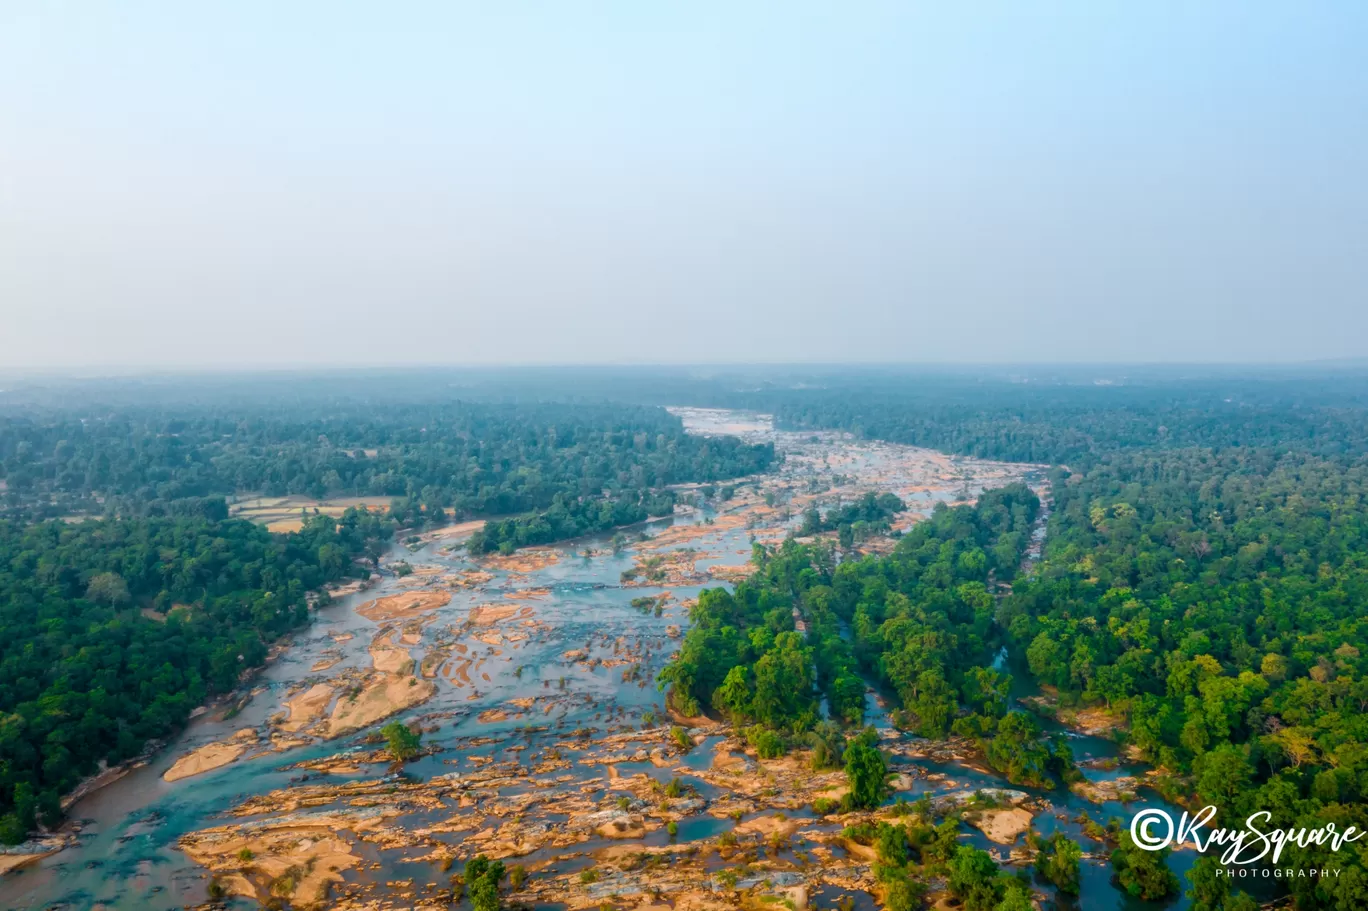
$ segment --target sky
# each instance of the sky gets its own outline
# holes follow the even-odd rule
[[[565,3],[0,2],[0,370],[175,369],[520,363],[951,362],[1273,362],[1368,357],[1368,3]]]

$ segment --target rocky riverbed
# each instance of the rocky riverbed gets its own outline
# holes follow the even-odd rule
[[[675,909],[832,904],[843,894],[866,904],[875,893],[868,848],[841,837],[843,826],[906,811],[894,802],[874,814],[819,816],[812,803],[844,793],[842,772],[813,772],[803,752],[763,761],[725,725],[669,718],[654,678],[676,649],[698,591],[744,578],[753,543],[781,541],[809,505],[829,505],[871,491],[894,491],[910,504],[904,527],[933,508],[1015,480],[1042,481],[1039,470],[824,434],[777,434],[762,417],[681,408],[689,429],[775,439],[787,457],[779,472],[736,485],[732,497],[608,537],[474,560],[460,546],[473,527],[458,525],[399,546],[384,562],[411,568],[327,605],[255,682],[251,696],[206,714],[144,767],[81,800],[72,810],[80,831],[74,847],[32,861],[0,884],[0,905],[17,908],[178,908],[207,902],[211,888],[242,909],[267,904],[364,909],[449,907],[452,873],[476,853],[522,866],[527,875],[512,898],[537,906]],[[894,765],[895,801],[931,797],[937,812],[962,814],[962,836],[1010,863],[1025,862],[1024,832],[1064,829],[1082,842],[1080,816],[1120,815],[1124,768],[1087,769],[1095,794],[1041,793],[1010,788],[960,745],[921,743],[891,730],[873,693],[868,702]],[[421,756],[393,767],[374,735],[392,717],[423,731]],[[1091,908],[1119,902],[1099,863],[1084,875]],[[1079,755],[1114,756],[1102,738],[1080,738]]]

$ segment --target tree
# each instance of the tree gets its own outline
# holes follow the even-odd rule
[[[907,861],[907,850],[908,844],[906,827],[880,823],[876,832],[875,843],[879,864],[886,867],[903,867]]]
[[[92,577],[87,587],[87,597],[92,601],[112,607],[116,607],[128,603],[130,596],[129,591],[124,579],[116,573],[110,572],[103,572]]]
[[[502,861],[490,861],[483,855],[479,855],[467,862],[464,871],[464,883],[475,911],[498,911],[500,906],[499,895],[499,884],[505,874],[505,868]]]
[[[883,895],[883,906],[886,911],[915,911],[921,907],[926,888],[924,884],[911,878],[905,869],[896,869],[885,872],[880,882]]]
[[[407,725],[397,720],[384,726],[380,732],[387,742],[387,749],[396,761],[405,762],[418,755],[422,733],[416,732]]]
[[[1118,884],[1131,896],[1151,901],[1162,899],[1176,892],[1180,886],[1176,875],[1168,868],[1166,860],[1171,850],[1166,847],[1159,851],[1151,851],[1139,848],[1132,839],[1128,831],[1121,831],[1119,847],[1111,855],[1111,862]]]
[[[812,747],[812,766],[814,770],[823,771],[842,767],[844,759],[845,739],[839,725],[831,721],[824,721],[819,723],[809,736]]]
[[[1240,817],[1239,808],[1243,801],[1252,773],[1247,757],[1247,749],[1226,742],[1197,757],[1193,765],[1197,795],[1203,804],[1215,806],[1220,814],[1219,819]]]
[[[1010,696],[1011,677],[989,668],[975,667],[966,674],[962,688],[965,702],[982,715],[992,718],[1000,718],[1006,714]]]
[[[949,861],[949,876],[948,883],[951,893],[960,899],[966,911],[992,911],[1003,896],[1005,885],[999,881],[997,864],[987,852],[968,846],[959,846]]]
[[[1186,891],[1186,895],[1192,902],[1191,907],[1192,911],[1223,911],[1226,899],[1230,893],[1230,882],[1228,877],[1224,876],[1217,859],[1201,855],[1186,875],[1192,887]]]
[[[742,720],[749,716],[752,699],[748,678],[747,668],[743,665],[737,665],[729,670],[722,684],[714,693],[712,699],[713,706],[726,712],[734,723]]]
[[[1222,874],[1219,861],[1214,857],[1201,856],[1186,875],[1192,887],[1186,891],[1186,895],[1192,902],[1190,911],[1258,911],[1259,903],[1246,893],[1232,890],[1230,878]]]
[[[986,744],[985,755],[990,765],[1005,774],[1010,782],[1038,787],[1047,787],[1052,785],[1049,774],[1051,753],[1041,742],[1039,725],[1032,716],[1020,711],[1010,711],[1002,718],[998,725],[996,735]]]
[[[1010,878],[1005,881],[1003,898],[993,909],[993,911],[1035,911],[1035,906],[1029,886],[1018,878]]]
[[[1082,848],[1061,832],[1056,832],[1050,838],[1043,841],[1037,854],[1035,865],[1037,872],[1066,895],[1078,895],[1080,888],[1080,863],[1082,856]]]
[[[849,788],[847,800],[851,808],[872,809],[880,805],[887,793],[887,762],[881,750],[877,747],[878,737],[876,730],[871,727],[852,740],[845,750],[845,767]]]

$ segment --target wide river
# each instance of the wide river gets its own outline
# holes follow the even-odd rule
[[[677,408],[691,432],[774,440],[786,457],[781,471],[740,486],[733,499],[628,530],[614,542],[605,536],[489,561],[468,560],[456,530],[397,545],[384,562],[407,561],[416,571],[335,600],[258,676],[246,703],[204,714],[151,762],[81,800],[70,812],[81,828],[78,844],[0,880],[0,908],[173,909],[206,902],[212,866],[235,908],[257,908],[270,894],[327,895],[327,907],[382,908],[446,907],[447,880],[467,856],[482,851],[525,865],[531,875],[524,900],[539,906],[690,907],[691,900],[645,896],[642,874],[602,867],[611,885],[593,884],[588,866],[609,863],[625,843],[661,852],[689,878],[705,880],[720,867],[715,859],[702,868],[689,843],[714,844],[728,832],[788,832],[791,842],[762,856],[794,873],[768,873],[764,883],[803,889],[812,906],[830,907],[845,893],[866,909],[871,900],[856,889],[833,888],[821,865],[850,859],[822,841],[824,826],[795,798],[778,818],[772,815],[785,798],[756,796],[744,774],[725,779],[718,768],[753,769],[752,761],[726,750],[722,731],[698,731],[694,750],[674,758],[654,677],[677,647],[691,598],[742,574],[754,541],[777,542],[810,503],[828,504],[869,490],[898,492],[916,515],[1020,479],[1044,491],[1041,467],[988,462],[836,435],[777,433],[766,416]],[[1029,792],[1037,832],[1065,830],[1087,850],[1081,908],[1129,908],[1130,901],[1112,885],[1104,847],[1082,835],[1079,819],[1107,820],[1162,801],[1143,790],[1138,804],[1095,803],[1068,792]],[[951,759],[912,758],[871,692],[869,720],[881,727],[902,777],[902,799],[1010,784]],[[394,717],[422,724],[427,754],[394,773],[365,740],[394,705],[405,706]],[[1113,743],[1071,734],[1078,760],[1115,758]],[[688,789],[669,811],[677,830],[666,835],[663,786],[676,776]],[[962,837],[1007,861],[1011,849],[965,824]],[[1084,769],[1094,782],[1143,771],[1124,766]],[[1186,851],[1170,859],[1180,876],[1193,859]],[[1017,698],[1035,694],[1019,669]]]

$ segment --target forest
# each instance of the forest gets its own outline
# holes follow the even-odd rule
[[[173,734],[205,699],[231,691],[245,673],[262,664],[273,641],[309,621],[308,593],[347,576],[367,572],[355,559],[375,556],[391,531],[388,521],[351,510],[338,521],[326,516],[311,517],[300,532],[279,536],[246,521],[179,517],[23,524],[0,520],[0,733],[0,842],[19,843],[39,820],[50,825],[61,819],[60,798],[102,763],[115,764],[141,754],[148,744]]]
[[[544,511],[560,498],[566,504],[603,498],[648,500],[659,489],[678,482],[724,480],[768,470],[776,458],[771,444],[745,444],[735,438],[686,435],[681,421],[661,408],[623,404],[453,402],[424,404],[398,402],[280,405],[171,406],[158,404],[58,409],[32,407],[0,411],[0,506],[10,516],[33,519],[79,514],[116,515],[173,515],[201,510],[200,501],[239,495],[376,496],[402,499],[420,517],[452,515],[458,519]]]
[[[1063,705],[1105,705],[1124,720],[1129,743],[1171,776],[1173,797],[1187,796],[1194,808],[1216,805],[1222,822],[1239,822],[1260,809],[1272,813],[1268,826],[1354,825],[1368,831],[1368,658],[1368,459],[1326,458],[1312,452],[1232,449],[1117,452],[1076,473],[1058,471],[1053,486],[1056,507],[1041,566],[1002,603],[998,620],[1039,681],[1057,689]],[[1295,850],[1288,861],[1340,868],[1350,875],[1292,883],[1300,907],[1361,907],[1368,899],[1363,853]]]
[[[1267,809],[1275,826],[1368,825],[1368,623],[1368,376],[1350,371],[1108,371],[1082,367],[1050,373],[812,369],[530,371],[452,374],[430,395],[433,377],[398,379],[368,400],[358,378],[302,383],[288,406],[263,386],[210,394],[194,383],[158,402],[132,383],[5,392],[0,422],[4,523],[0,525],[0,589],[7,633],[0,686],[1,833],[12,840],[35,818],[51,818],[56,797],[100,760],[118,761],[172,730],[200,697],[224,690],[277,636],[305,618],[303,592],[349,571],[395,528],[455,517],[493,517],[471,548],[487,552],[558,540],[668,512],[670,483],[723,481],[776,467],[773,448],[687,435],[662,403],[763,410],[787,430],[830,430],[977,456],[1052,465],[1045,551],[1033,566],[1023,560],[1041,504],[1026,488],[1006,487],[912,525],[887,556],[858,556],[859,538],[886,531],[902,504],[877,498],[802,519],[816,540],[755,549],[756,574],[733,590],[704,591],[678,655],[661,676],[676,709],[730,717],[764,756],[798,744],[872,782],[880,766],[877,749],[860,739],[865,679],[892,696],[897,725],[926,737],[967,737],[1008,780],[1040,787],[1065,786],[1076,774],[1066,742],[1043,736],[1036,716],[1011,707],[1002,647],[1065,709],[1096,707],[1113,715],[1124,744],[1159,769],[1164,796],[1194,808],[1213,803],[1229,820]],[[299,535],[277,536],[227,518],[224,497],[244,492],[395,496],[392,516],[312,520]],[[1289,849],[1286,862],[1338,869],[1343,875],[1286,881],[1298,909],[1368,906],[1365,852]],[[984,858],[947,850],[933,830],[908,829],[914,842],[888,845],[890,878],[919,855],[956,868],[965,888],[1006,903],[1016,893],[978,868]],[[1133,850],[1119,837],[1113,864],[1121,887],[1151,898],[1181,888],[1157,856]],[[1189,879],[1196,909],[1248,907],[1200,863]],[[1072,847],[1042,846],[1039,864],[1067,881]],[[45,521],[76,512],[104,517],[77,524]],[[859,800],[882,800],[876,781]]]
[[[791,538],[775,550],[756,547],[757,574],[737,585],[734,595],[718,589],[704,592],[691,612],[692,625],[677,656],[659,677],[677,708],[691,714],[703,709],[796,738],[814,729],[819,719],[816,694],[825,696],[831,717],[851,725],[862,721],[864,694],[862,673],[898,696],[897,725],[931,739],[955,733],[977,739],[990,763],[1014,783],[1051,788],[1074,775],[1071,751],[1061,738],[1046,743],[1033,716],[1008,709],[1009,676],[990,667],[1006,638],[996,622],[995,586],[1013,579],[1021,565],[1039,505],[1036,495],[1020,484],[985,493],[974,507],[939,505],[929,520],[914,525],[888,557],[838,555],[828,540],[801,545]],[[805,622],[806,636],[794,631],[794,608]]]

